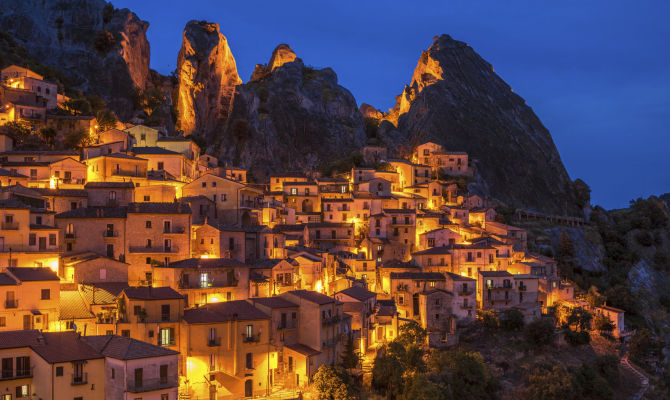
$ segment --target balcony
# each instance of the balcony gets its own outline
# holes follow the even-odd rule
[[[217,347],[221,345],[221,338],[217,337],[218,338],[208,338],[207,343],[207,347]]]
[[[465,290],[462,289],[458,291],[458,295],[463,296],[469,296],[473,294],[474,292],[474,291],[470,289],[467,289]]]
[[[128,381],[127,386],[127,391],[133,393],[139,393],[165,389],[179,386],[178,385],[178,380],[176,376],[173,377],[165,377],[144,379],[141,381]]]
[[[260,333],[252,334],[253,335],[248,335],[245,333],[242,334],[243,338],[243,342],[246,343],[256,343],[260,342]]]
[[[88,379],[87,373],[82,373],[84,374],[72,374],[71,385],[75,386],[78,385],[84,385],[88,383]]]
[[[18,308],[19,300],[17,299],[7,299],[5,302],[5,308],[8,309],[14,309]]]
[[[18,230],[19,228],[19,224],[16,222],[4,222],[1,224],[2,230]]]
[[[64,237],[66,238],[64,239],[75,239],[76,237],[75,233],[65,233]]]
[[[471,304],[461,304],[458,306],[462,309],[472,309],[473,307],[473,305]]]
[[[9,380],[16,379],[33,378],[33,373],[32,368],[28,369],[18,369],[15,371],[12,369],[2,369],[0,377],[0,380]]]
[[[520,286],[519,284],[518,291],[527,291],[528,289],[526,285],[521,284]]]
[[[322,318],[322,324],[325,325],[334,325],[340,322],[341,320],[340,316],[339,315],[335,315],[331,317]]]
[[[488,285],[487,284],[486,289],[492,290],[511,289],[512,289],[512,287],[511,283],[507,284],[496,284]]]
[[[117,238],[118,236],[118,231],[106,230],[102,232],[103,237],[106,238]]]
[[[297,324],[297,322],[295,321],[287,321],[283,323],[281,322],[279,322],[277,326],[277,330],[294,329],[296,328]]]
[[[237,287],[239,281],[235,279],[231,280],[218,280],[203,282],[198,281],[194,282],[186,282],[182,281],[178,282],[178,289],[197,289],[218,288],[233,287]]]
[[[146,171],[128,171],[116,170],[112,172],[113,177],[114,176],[133,177],[142,177],[146,178],[148,176],[147,175]]]

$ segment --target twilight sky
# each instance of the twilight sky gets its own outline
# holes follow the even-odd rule
[[[166,75],[174,70],[185,24],[192,19],[216,22],[228,40],[242,78],[246,83],[256,63],[267,63],[275,46],[287,42],[307,65],[334,68],[341,84],[353,93],[358,103],[367,102],[384,111],[394,105],[394,98],[410,80],[421,51],[429,47],[435,35],[445,33],[472,46],[516,92],[526,100],[550,131],[571,177],[584,179],[592,187],[592,202],[608,208],[625,207],[632,198],[670,192],[670,43],[670,2],[643,0],[633,2],[620,0],[564,1],[560,2],[471,0],[414,1],[382,0],[295,1],[147,0],[139,1],[117,0],[112,3],[118,8],[128,7],[150,24],[148,35],[151,46],[151,67]]]

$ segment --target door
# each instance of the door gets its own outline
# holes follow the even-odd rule
[[[42,251],[46,250],[47,237],[39,237],[39,250]]]
[[[252,397],[253,395],[253,381],[250,379],[249,379],[245,381],[245,397]]]
[[[414,294],[413,297],[413,314],[414,316],[418,316],[420,312],[419,309],[419,296],[418,294]]]
[[[0,237],[0,252],[4,252],[5,251],[4,248],[5,239],[4,237]]]
[[[143,385],[143,368],[136,368],[134,372],[135,384],[135,388],[141,388]]]

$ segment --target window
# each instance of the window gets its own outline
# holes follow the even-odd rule
[[[50,300],[50,289],[42,289],[41,292],[41,300]]]
[[[152,246],[152,241],[151,239],[147,239],[146,244],[146,248],[151,248]]]
[[[36,234],[32,233],[30,233],[29,236],[29,245],[32,246],[36,245]]]
[[[253,369],[253,353],[246,353],[246,368],[249,369]]]
[[[161,328],[159,331],[159,345],[163,346],[167,346],[174,345],[174,328]]]
[[[29,385],[27,384],[19,386],[16,387],[16,397],[19,398],[28,397],[29,395]]]
[[[146,260],[145,261],[147,265],[150,265],[151,263],[151,259],[150,257],[146,257]]]
[[[221,201],[223,202],[227,201],[227,194],[224,193],[220,195]]]
[[[305,188],[305,195],[309,195],[310,191],[309,192],[309,188]]]
[[[214,187],[218,186],[217,185],[217,182],[213,181],[215,182],[211,182],[211,186]]]
[[[122,330],[121,335],[121,336],[126,337],[130,337],[130,330]]]
[[[204,189],[207,185],[207,183],[206,182],[202,182],[202,186]]]
[[[9,378],[13,377],[13,358],[3,358],[2,361],[2,378]]]
[[[141,388],[143,385],[143,368],[135,368],[134,371],[134,384],[135,388]]]
[[[133,309],[133,315],[139,315],[141,313],[142,307],[138,305],[135,305]]]
[[[166,384],[168,380],[168,365],[165,364],[160,366],[160,383],[162,384]]]
[[[170,306],[169,304],[167,305],[161,305],[161,311],[162,321],[170,321]]]
[[[109,194],[109,200],[111,201],[115,201],[116,199],[116,192],[114,191],[110,191]]]
[[[290,191],[291,195],[297,195],[297,188],[291,188]]]
[[[146,202],[150,202],[151,200],[150,201],[150,197],[149,195],[145,195],[144,197],[144,201]]]
[[[164,168],[164,162],[158,162],[157,165],[157,169],[159,170],[163,170]]]
[[[0,327],[5,327],[6,325],[6,317],[2,316],[4,317],[0,317]]]
[[[112,380],[115,379],[115,369],[113,368],[111,368],[111,378]]]
[[[55,246],[57,245],[56,234],[49,234],[49,246]]]
[[[63,367],[61,366],[57,367],[56,368],[56,376],[63,376]]]
[[[246,337],[248,338],[252,338],[253,336],[253,325],[250,324],[246,326]]]

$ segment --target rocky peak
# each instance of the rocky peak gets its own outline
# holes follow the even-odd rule
[[[149,23],[141,20],[133,13],[127,9],[123,9],[115,12],[108,26],[113,32],[117,32],[118,39],[119,53],[127,65],[129,73],[135,87],[142,89],[145,88],[150,75],[149,63],[150,61],[150,47],[146,35]]]
[[[226,39],[220,32],[217,24],[204,21],[192,21],[188,22],[184,30],[182,46],[178,56],[177,71],[179,84],[177,108],[178,112],[178,128],[183,130],[186,135],[197,133],[210,136],[218,125],[225,123],[232,109],[233,100],[236,86],[242,83],[238,75],[235,61]]]
[[[383,113],[372,106],[366,103],[362,103],[359,108],[359,110],[364,118],[382,119],[384,117]]]
[[[289,45],[285,44],[280,44],[274,49],[270,60],[268,64],[268,70],[271,72],[276,68],[280,67],[286,63],[295,61],[297,57]]]
[[[445,34],[435,39],[428,50],[423,52],[415,69],[410,83],[397,98],[396,106],[383,118],[397,125],[395,132],[386,125],[384,134],[390,147],[406,145],[413,146],[432,140],[451,151],[467,151],[473,161],[479,180],[477,185],[481,191],[510,205],[555,214],[579,214],[570,180],[549,132],[522,98],[515,94],[503,80],[495,74],[491,65],[480,57],[471,47]],[[398,143],[398,138],[405,138],[404,143]]]

